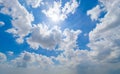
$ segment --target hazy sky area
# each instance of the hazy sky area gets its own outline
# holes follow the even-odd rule
[[[120,0],[0,0],[0,74],[120,74]]]

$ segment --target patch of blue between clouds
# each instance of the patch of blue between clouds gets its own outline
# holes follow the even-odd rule
[[[62,28],[63,29],[67,28],[71,29],[76,30],[80,29],[82,32],[78,37],[77,43],[78,41],[77,45],[79,46],[79,49],[86,50],[84,49],[90,50],[88,46],[87,48],[87,44],[89,43],[89,35],[88,37],[89,32],[95,28],[96,27],[96,23],[99,21],[92,21],[89,16],[86,15],[88,14],[86,14],[88,10],[92,9],[94,7],[98,4],[98,0],[80,0],[80,4],[78,8],[76,10],[75,14],[71,15],[68,16],[68,20],[67,18],[66,21],[63,23]]]
[[[12,19],[11,16],[0,13],[0,21],[2,21],[6,24],[4,26],[0,27],[0,52],[7,54],[9,50],[10,51],[14,52],[14,56],[15,54],[16,56],[20,54],[24,49],[28,49],[29,47],[27,44],[27,43],[22,44],[18,44],[15,40],[15,39],[12,34],[10,34],[6,32],[4,32],[8,29],[12,28],[12,22],[11,24]],[[8,60],[13,58],[11,57],[10,56]]]

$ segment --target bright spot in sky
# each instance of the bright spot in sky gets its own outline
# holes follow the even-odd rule
[[[61,9],[61,4],[62,3],[58,2],[55,1],[53,6],[49,6],[51,7],[47,10],[42,10],[42,11],[50,20],[54,22],[58,22],[62,20],[64,20],[64,18],[65,18]]]
[[[53,14],[51,18],[52,21],[55,22],[59,22],[60,20],[58,15],[57,14]]]

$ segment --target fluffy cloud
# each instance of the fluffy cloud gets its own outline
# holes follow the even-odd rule
[[[6,1],[2,1],[1,5],[2,3],[2,6],[4,6],[1,10],[0,12],[4,14],[10,15],[11,16],[13,20],[12,21],[12,25],[13,27],[7,30],[8,33],[12,33],[17,39],[15,40],[19,43],[23,43],[24,39],[23,38],[27,35],[28,35],[29,32],[32,26],[31,23],[34,19],[32,15],[32,14],[29,13],[25,8],[26,7],[24,7],[20,4],[18,0],[14,0],[10,2],[8,0]]]
[[[32,53],[24,51],[25,52],[23,52],[16,58],[5,64],[0,64],[0,70],[1,74],[14,74],[18,73],[19,74],[23,73],[24,74],[24,73],[29,74],[44,74],[42,73],[47,74],[54,74],[58,73],[56,74],[62,74],[60,73],[65,74],[74,74],[74,72],[75,70],[70,69],[65,66],[54,65],[56,64],[53,62],[53,58],[38,54],[34,53]]]
[[[39,7],[42,2],[42,0],[26,0],[27,5],[31,5],[34,9],[35,8]]]
[[[43,69],[48,67],[49,66],[53,64],[52,59],[46,56],[41,55],[37,54],[24,51],[24,52],[19,55],[20,56],[15,59],[11,61],[15,66],[19,68],[19,67],[24,68],[29,68],[34,67],[43,68]]]
[[[76,0],[70,0],[70,2],[65,3],[64,7],[62,7],[62,2],[60,1],[56,2],[55,0],[54,3],[51,7],[50,6],[48,10],[44,10],[42,11],[45,15],[51,19],[56,22],[57,21],[64,21],[68,16],[68,15],[72,13],[73,15],[75,11],[79,4],[78,3]]]
[[[87,15],[91,15],[90,16],[92,20],[98,20],[99,17],[102,10],[101,8],[100,10],[100,5],[98,5],[92,9],[88,11],[87,10]]]
[[[60,66],[66,67],[70,69],[75,69],[77,71],[76,67],[79,65],[83,65],[81,64],[86,62],[87,65],[88,61],[90,62],[93,60],[90,60],[89,51],[85,50],[81,50],[77,49],[78,50],[70,49],[69,50],[65,50],[62,54],[58,55],[59,56],[54,59],[58,61]],[[86,58],[87,58],[87,59],[86,60]]]
[[[79,34],[80,34],[81,31],[79,30],[76,31],[72,30],[66,29],[62,32],[60,28],[56,26],[52,27],[53,28],[48,28],[48,27],[47,25],[39,24],[37,25],[36,25],[32,28],[32,32],[30,37],[28,39],[27,37],[27,42],[30,46],[31,47],[35,49],[39,49],[37,48],[41,47],[45,49],[50,49],[48,50],[52,49],[56,49],[54,48],[58,45],[60,47],[59,49],[63,50],[64,48],[67,49],[71,48],[76,47],[76,45],[77,41],[76,43]]]
[[[104,18],[101,19],[99,24],[97,24],[96,28],[94,30],[89,33],[90,41],[89,45],[88,45],[93,51],[93,52],[92,56],[98,60],[103,62],[116,63],[120,62],[119,58],[120,58],[119,50],[120,48],[120,41],[119,43],[120,39],[120,20],[119,22],[120,17],[119,17],[120,15],[119,10],[120,12],[120,8],[119,6],[120,0],[112,1],[114,0],[105,1],[107,0],[100,0],[100,1],[104,6],[105,11],[107,11],[106,16],[105,14]],[[94,14],[93,12],[92,14]]]
[[[74,74],[71,70],[63,68],[55,68],[53,69],[52,67],[52,70],[50,66],[49,69],[51,70],[45,69],[47,70],[43,70],[40,68],[20,68],[12,67],[8,67],[8,65],[0,65],[0,70],[1,74],[17,74],[15,73],[20,74],[57,74],[55,73],[59,74],[63,73],[61,74]],[[5,70],[6,70],[6,71],[5,72]]]
[[[0,52],[0,63],[5,62],[7,59],[6,55]]]
[[[42,73],[47,74],[57,74],[55,73],[60,74],[84,74],[82,73],[87,74],[97,74],[95,73],[102,74],[100,73],[105,74],[115,74],[113,73],[119,74],[119,70],[120,68],[119,63],[112,64],[106,63],[97,62],[91,58],[90,58],[91,56],[89,55],[89,51],[85,50],[77,50],[66,54],[67,53],[62,54],[60,59],[60,56],[56,57],[56,59],[55,58],[47,57],[46,56],[34,53],[27,52],[25,51],[22,53],[16,58],[7,64],[0,64],[0,70],[1,74],[14,74],[18,73],[19,74],[23,73],[24,74],[24,73],[29,74],[40,74],[38,73],[44,74]],[[55,64],[55,62],[53,62],[53,58],[54,60],[58,60],[60,62],[59,64]]]
[[[5,23],[1,21],[0,22],[0,27],[5,25]]]
[[[7,54],[11,56],[15,53],[11,51],[10,51],[6,52],[9,53]]]
[[[65,29],[63,33],[64,38],[65,37],[62,41],[60,45],[60,49],[64,49],[63,50],[65,49],[70,50],[68,49],[74,48],[78,45],[76,45],[78,37],[78,36],[81,32],[81,30],[76,30],[76,31],[68,29]]]
[[[62,34],[61,31],[58,27],[54,27],[51,29],[49,29],[47,25],[39,24],[35,26],[34,26],[32,30],[31,37],[28,38],[27,41],[30,46],[35,49],[38,49],[40,47],[47,49],[54,49],[57,44],[59,44],[62,38],[61,37]]]

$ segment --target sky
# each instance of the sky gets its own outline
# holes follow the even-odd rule
[[[120,74],[120,20],[119,22],[120,16],[120,0],[0,0],[0,74]]]

